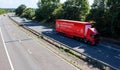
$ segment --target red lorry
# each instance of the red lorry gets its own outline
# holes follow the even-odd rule
[[[99,41],[99,35],[96,29],[94,28],[92,28],[92,23],[88,22],[73,21],[71,20],[57,19],[56,22],[56,32],[64,34],[69,37],[74,38],[78,40],[80,40],[86,43],[93,45],[97,44]]]

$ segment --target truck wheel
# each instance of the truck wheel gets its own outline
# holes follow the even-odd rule
[[[92,46],[96,46],[96,44],[92,44],[92,42],[90,41],[88,41],[88,44]]]
[[[82,42],[83,42],[83,39],[82,38],[78,39]]]
[[[83,40],[85,41],[83,42],[88,43],[88,40],[86,39]]]
[[[87,44],[92,45],[92,42],[90,41],[87,42],[89,43]]]
[[[60,32],[56,32],[56,34],[60,34]]]
[[[74,37],[75,40],[80,41],[80,38],[78,37]]]

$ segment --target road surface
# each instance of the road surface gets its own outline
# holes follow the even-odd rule
[[[0,70],[9,70],[11,68],[9,64],[9,63],[6,53],[3,43],[1,35],[0,36]]]
[[[42,33],[62,43],[67,45],[76,50],[82,53],[84,53],[90,56],[106,63],[118,69],[120,69],[120,45],[117,45],[113,43],[109,43],[104,41],[100,42],[97,46],[93,46],[87,45],[85,44],[72,39],[62,36],[56,33],[54,29],[50,28],[47,27],[42,24],[36,22],[26,21],[22,21],[22,19],[18,17],[15,17],[14,15],[10,16],[15,20],[19,22],[21,22],[19,23],[27,26],[30,28],[31,28],[36,31],[40,33]]]
[[[16,26],[14,24],[7,16],[0,16],[0,56],[1,54],[0,59],[0,70],[76,70],[78,69],[64,61],[59,57],[58,57],[54,54],[49,51],[49,50],[44,47],[42,46],[44,45],[39,44],[30,37],[28,36]]]

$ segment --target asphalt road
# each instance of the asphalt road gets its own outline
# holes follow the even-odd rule
[[[30,28],[31,28],[39,32],[40,33],[42,33],[60,42],[69,46],[78,51],[86,54],[90,56],[106,63],[118,69],[120,69],[120,45],[115,44],[113,43],[109,43],[105,41],[101,41],[97,46],[93,46],[87,45],[83,43],[77,41],[63,36],[56,33],[55,30],[47,27],[42,24],[39,23],[39,24],[36,22],[26,21],[28,20],[24,21],[20,18],[19,17],[15,17],[14,15],[10,17],[14,18],[13,19],[19,22],[21,23],[19,24],[23,24],[29,27]]]
[[[78,69],[64,61],[59,57],[58,57],[54,54],[52,53],[42,45],[39,44],[30,37],[28,36],[22,31],[17,27],[14,24],[7,16],[0,16],[0,31],[1,29],[0,34],[0,70],[76,70]]]
[[[0,70],[9,70],[11,68],[9,64],[8,57],[7,57],[5,49],[3,43],[1,35],[0,36]]]

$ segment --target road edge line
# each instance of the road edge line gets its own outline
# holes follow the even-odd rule
[[[6,46],[5,43],[2,31],[1,27],[0,29],[0,33],[3,43],[6,54],[8,58],[9,63],[11,68],[11,70],[14,70],[14,68],[9,54]]]

